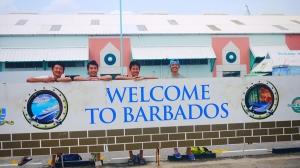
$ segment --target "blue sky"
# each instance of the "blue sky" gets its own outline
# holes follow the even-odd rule
[[[243,15],[246,13],[246,9],[245,5],[248,5],[250,14],[256,15],[262,12],[267,13],[283,13],[287,15],[300,15],[300,0],[122,0],[122,10],[124,14],[140,14],[144,11],[163,11],[169,14],[200,14],[204,12],[225,12],[229,14],[239,14]],[[78,13],[78,11],[102,11],[108,14],[114,14],[119,13],[119,0],[0,0],[0,13],[8,13],[14,11],[35,11],[39,13]]]

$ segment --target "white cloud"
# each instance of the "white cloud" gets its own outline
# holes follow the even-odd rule
[[[43,14],[44,13],[77,13],[80,8],[80,6],[76,0],[54,0],[49,4],[51,5],[47,6],[41,10]]]
[[[0,0],[0,13],[4,14],[8,13],[12,11],[16,11],[18,10],[17,8],[14,4],[14,0]]]
[[[110,14],[120,14],[120,10],[114,10],[110,12],[108,13]],[[122,11],[122,14],[135,14],[131,11]]]

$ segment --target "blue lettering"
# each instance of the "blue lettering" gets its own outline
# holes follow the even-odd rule
[[[144,121],[148,121],[142,107],[140,107],[138,114],[136,118],[135,122],[138,122],[138,119],[139,117],[143,117]]]
[[[116,93],[118,97],[121,103],[122,103],[124,96],[124,95],[126,91],[126,87],[124,87],[122,97],[121,96],[119,91],[118,88],[116,88],[114,93],[112,97],[112,95],[110,91],[110,88],[106,88],[107,94],[108,92],[108,96],[109,98],[111,103],[115,102],[114,101],[114,100]]]
[[[184,96],[186,93],[187,98],[190,100],[193,94],[195,94],[195,100],[199,100],[197,90],[196,84],[194,87],[190,95],[189,93],[185,85],[184,84],[182,99],[183,101],[185,96]]]
[[[211,98],[209,97],[205,97],[205,93],[208,93],[209,95],[209,90],[205,90],[205,87],[209,87],[209,85],[207,84],[205,85],[201,85],[202,87],[202,100],[208,100]]]
[[[177,120],[177,116],[180,115],[182,115],[182,117],[185,121],[186,119],[186,117],[182,108],[181,105],[180,105],[178,109],[175,117],[174,120]]]
[[[217,105],[212,103],[208,104],[207,104],[204,109],[204,114],[207,118],[212,119],[216,117],[219,113],[219,109]],[[216,112],[215,116],[211,117],[209,116],[207,111],[207,107],[211,105],[214,106],[216,110],[214,111]]]
[[[132,108],[130,107],[123,107],[124,111],[124,122],[132,122],[134,118],[133,114],[132,113]],[[128,120],[128,115],[130,118],[130,120]],[[128,109],[129,111],[130,112],[127,111]]]
[[[226,116],[223,117],[221,114],[221,118],[227,118],[229,114],[228,110],[223,106],[226,105],[227,105],[228,108],[228,103],[224,103],[221,105],[221,109],[225,112]]]
[[[153,117],[154,118],[153,116],[156,116],[157,119],[161,121],[162,119],[158,116],[159,108],[160,107],[154,106],[149,106],[150,108],[150,121],[154,121]],[[154,108],[156,110],[154,113]]]
[[[201,117],[203,113],[203,110],[201,106],[197,104],[189,104],[189,119],[197,119]],[[198,107],[199,111],[199,115],[197,117],[193,118],[193,111],[192,110],[193,108],[191,107],[195,106]]]
[[[90,115],[91,113],[90,117],[91,116],[90,124],[95,124],[94,119],[94,110],[98,110],[99,112],[99,108],[86,108],[85,111],[90,110]]]
[[[154,101],[159,102],[163,101],[163,98],[159,100],[155,98],[154,97],[153,92],[155,88],[161,88],[163,91],[163,86],[154,86],[150,91],[150,98]]]
[[[128,87],[129,89],[129,102],[138,102],[138,100],[133,100],[133,96],[137,96],[137,93],[133,93],[133,89],[137,90],[137,87]]]
[[[115,120],[116,116],[116,113],[114,109],[110,108],[104,108],[100,111],[99,116],[100,120],[104,123],[107,124],[111,123]],[[112,114],[112,120],[108,122],[103,119],[103,114],[105,110],[110,110],[110,111]]]
[[[166,121],[167,120],[171,120],[173,117],[173,115],[171,111],[172,109],[172,107],[167,105],[168,106],[163,106],[164,108],[164,120]],[[170,118],[167,118],[167,114],[171,115],[170,116]]]
[[[175,101],[179,98],[180,94],[180,90],[177,86],[171,85],[172,86],[168,86],[165,90],[164,95],[165,93],[165,98],[170,101]],[[172,100],[172,98],[171,100],[168,94],[169,87],[170,89],[171,87],[175,88],[177,92],[177,94],[176,98]]]
[[[145,100],[145,94],[144,87],[140,87],[141,89],[141,102],[149,102],[150,100],[151,99]]]

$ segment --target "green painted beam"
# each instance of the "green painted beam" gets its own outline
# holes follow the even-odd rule
[[[43,69],[45,72],[47,68],[47,64],[44,60],[43,62]]]
[[[210,72],[213,72],[214,67],[216,59],[217,58],[213,58],[211,59],[210,60]]]
[[[250,72],[253,68],[253,66],[255,62],[255,58],[256,59],[251,50],[250,51]]]

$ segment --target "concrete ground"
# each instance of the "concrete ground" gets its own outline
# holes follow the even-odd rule
[[[194,161],[179,161],[173,162],[167,161],[167,156],[173,153],[173,149],[161,149],[160,152],[161,164],[159,165],[163,168],[194,168],[198,167],[217,168],[249,168],[257,168],[261,167],[266,168],[280,167],[285,167],[300,168],[300,153],[282,154],[272,154],[271,152],[272,148],[289,147],[300,147],[300,141],[292,141],[290,142],[262,143],[260,144],[245,145],[245,149],[269,149],[269,155],[246,156],[242,157],[222,158],[219,152],[223,151],[242,150],[244,146],[243,144],[235,145],[228,145],[208,146],[207,148],[212,151],[217,153],[217,159],[201,159]],[[127,164],[111,164],[111,158],[128,157],[128,152],[104,152],[100,154],[105,156],[104,163],[104,167],[128,167]],[[34,156],[32,161],[29,162],[35,163],[42,162],[45,168],[51,156]],[[19,161],[20,157],[14,157],[12,158],[0,158],[0,165],[9,164],[13,161]],[[136,163],[133,167],[142,167],[144,168],[157,167],[157,163],[153,162],[148,162],[147,165],[140,166]],[[155,150],[145,150],[144,153],[145,156],[155,156]],[[89,154],[80,154],[84,160],[88,160]],[[185,148],[179,148],[180,152],[184,154]],[[138,153],[138,151],[134,151],[134,153]]]

